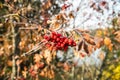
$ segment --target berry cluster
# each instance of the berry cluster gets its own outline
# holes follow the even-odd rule
[[[62,50],[67,51],[69,45],[70,46],[76,46],[76,44],[73,40],[63,36],[60,34],[56,32],[52,32],[48,37],[48,35],[44,35],[44,39],[48,41],[49,42],[45,45],[49,48],[52,47],[52,49],[58,50]]]

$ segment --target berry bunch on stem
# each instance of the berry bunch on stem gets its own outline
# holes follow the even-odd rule
[[[61,34],[56,32],[51,32],[51,34],[49,35],[44,35],[44,39],[49,42],[46,43],[46,47],[57,50],[62,50],[67,51],[68,47],[69,46],[74,47],[72,46],[76,46],[76,45],[75,41],[69,38],[65,37]]]

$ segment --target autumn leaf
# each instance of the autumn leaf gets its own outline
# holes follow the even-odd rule
[[[89,54],[92,54],[94,47],[91,45],[89,45],[88,48]]]
[[[94,40],[96,44],[95,47],[97,48],[101,48],[99,47],[103,46],[104,42],[103,43],[103,38],[97,37],[95,37]]]
[[[84,47],[83,47],[86,53],[89,54],[88,46],[84,41]]]
[[[69,65],[65,62],[63,65],[63,69],[66,71],[69,71],[70,69]]]
[[[39,75],[43,77],[45,77],[45,72],[43,71],[41,71]]]
[[[35,54],[34,57],[34,62],[38,63],[38,61],[39,63],[42,57],[40,54]]]
[[[22,74],[25,79],[27,76],[27,71],[23,70],[25,71],[22,71]]]
[[[107,47],[108,46],[112,43],[111,42],[110,38],[106,37],[104,39],[104,43]]]
[[[102,37],[103,33],[103,31],[101,30],[97,30],[95,36],[100,37]]]
[[[113,34],[115,34],[115,38],[114,39],[118,42],[120,43],[120,30],[117,31]]]
[[[86,42],[92,45],[95,45],[95,42],[93,37],[92,37],[88,34],[83,34],[83,36]]]
[[[69,15],[70,18],[74,18],[74,16],[72,12],[70,12]]]
[[[49,0],[41,7],[45,10],[51,7],[52,5],[50,1],[51,0]]]
[[[80,41],[78,45],[78,51],[81,50],[83,42],[84,41]]]
[[[108,48],[111,52],[113,49],[113,44],[110,44],[108,47]]]
[[[50,79],[53,79],[55,75],[54,71],[52,70],[51,70],[47,73],[50,73],[48,75]]]
[[[13,65],[11,60],[8,60],[7,63],[8,66],[12,67],[12,65]]]
[[[4,47],[0,47],[0,56],[4,54]]]

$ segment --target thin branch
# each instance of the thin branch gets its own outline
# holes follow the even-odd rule
[[[6,15],[0,16],[0,18],[4,18],[12,16],[18,16],[18,14],[8,14]]]
[[[15,55],[14,57],[15,53],[16,45],[16,40],[15,42],[16,38],[16,34],[15,36],[16,32],[15,34],[15,29],[13,25],[11,23],[12,33],[13,33],[12,38],[13,47],[12,50],[13,55],[12,58],[12,64],[13,62],[12,71],[11,80],[15,80],[14,79],[16,75],[16,69],[15,64],[16,66],[15,61]]]
[[[28,55],[30,55],[41,49],[41,44],[45,43],[44,44],[47,42],[41,41],[40,43],[36,44],[37,45],[32,48],[32,49],[27,52],[26,52],[21,55],[19,56],[21,57],[16,57],[16,59],[18,59]]]

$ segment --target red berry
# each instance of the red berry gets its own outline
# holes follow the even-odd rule
[[[50,39],[50,37],[46,35],[44,35],[44,40],[45,38],[48,42]]]
[[[65,46],[64,49],[64,51],[67,51],[68,47],[69,46]]]
[[[73,41],[74,40],[69,39],[68,44],[71,45],[72,45]]]
[[[56,31],[55,33],[53,30],[52,35],[56,35]]]
[[[60,38],[57,38],[56,41],[60,41]]]
[[[60,38],[60,42],[62,43],[64,41],[63,38]]]
[[[85,54],[81,53],[81,57],[85,57]]]
[[[72,42],[67,43],[71,46],[72,44]]]
[[[57,45],[60,46],[61,44],[59,41]]]
[[[67,38],[63,41],[66,43],[68,43],[68,38]]]
[[[71,43],[74,41],[70,39],[69,38],[68,42]]]
[[[56,41],[57,40],[53,40],[51,41],[55,43]]]
[[[77,43],[73,42],[73,46],[76,46],[76,44]]]
[[[64,46],[64,44],[61,44],[62,49]]]
[[[57,39],[57,37],[58,36],[54,35],[53,39]]]
[[[51,45],[52,44],[47,43],[45,46],[49,48]]]
[[[62,36],[62,35],[58,33],[57,36],[58,37]]]
[[[54,37],[53,33],[51,36],[52,40]]]
[[[44,35],[44,39],[47,39],[49,37],[46,35]]]

